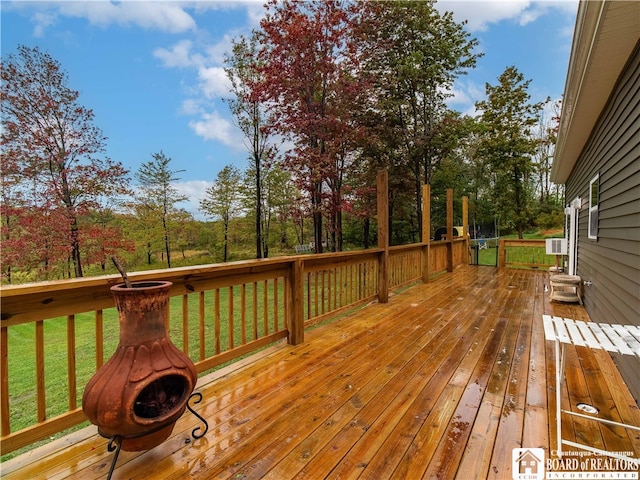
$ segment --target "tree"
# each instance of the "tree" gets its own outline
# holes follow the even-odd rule
[[[289,173],[284,169],[280,163],[275,164],[262,170],[261,182],[262,188],[262,198],[260,211],[262,215],[261,221],[262,247],[264,258],[269,256],[270,245],[274,245],[272,231],[273,222],[277,221],[279,241],[280,246],[287,246],[287,226],[291,224],[290,212],[299,193]],[[242,196],[241,200],[248,217],[257,214],[254,203],[256,198],[255,185],[255,170],[251,164],[244,173],[241,192]]]
[[[300,193],[291,179],[290,174],[281,168],[270,168],[265,178],[265,211],[266,239],[270,238],[271,227],[274,220],[277,221],[277,233],[278,243],[282,248],[288,245],[287,225],[291,225],[290,213],[297,198],[299,198]]]
[[[535,153],[538,142],[532,135],[532,129],[537,122],[538,114],[542,107],[541,103],[529,104],[530,96],[527,91],[530,80],[525,81],[523,76],[514,66],[506,68],[499,78],[499,84],[495,86],[486,83],[487,99],[476,104],[476,108],[482,111],[482,119],[484,131],[479,148],[479,153],[488,164],[493,176],[494,204],[498,209],[513,225],[517,231],[519,238],[523,238],[523,233],[531,218],[530,210],[532,194],[530,178],[533,168],[532,158]]]
[[[260,99],[268,104],[270,114],[274,120],[270,122],[276,132],[293,142],[294,148],[285,156],[285,163],[299,187],[310,200],[316,252],[322,252],[323,228],[323,217],[327,210],[332,221],[331,231],[339,230],[340,190],[347,161],[353,158],[349,155],[355,130],[352,121],[352,104],[365,90],[357,75],[358,68],[350,55],[351,51],[348,44],[349,20],[341,1],[336,2],[289,0],[281,2],[271,0],[267,5],[267,13],[261,22],[259,68],[262,79],[253,88]]]
[[[152,224],[160,222],[164,248],[167,258],[167,267],[171,269],[171,228],[170,223],[178,211],[174,204],[187,200],[188,196],[180,195],[178,190],[171,184],[181,179],[176,174],[185,170],[173,170],[169,168],[170,158],[161,152],[152,154],[153,160],[143,163],[135,175],[140,184],[140,191],[137,196],[137,203],[140,208],[138,212],[146,217]]]
[[[250,40],[243,37],[233,43],[232,55],[225,57],[226,66],[225,71],[231,83],[231,92],[235,97],[227,101],[238,126],[244,135],[247,147],[249,151],[253,176],[253,198],[255,213],[255,226],[256,258],[262,258],[267,255],[264,249],[266,244],[263,229],[265,218],[263,211],[263,172],[264,164],[270,154],[268,143],[269,136],[268,119],[261,102],[251,89],[262,80],[258,66],[258,43],[257,36],[254,32]]]
[[[200,223],[196,221],[191,213],[184,209],[179,209],[176,213],[174,218],[177,226],[176,245],[180,250],[183,261],[187,258],[186,250],[188,250],[196,248],[198,244],[198,238],[201,232]]]
[[[223,261],[226,262],[228,258],[229,230],[229,226],[231,221],[237,214],[240,208],[239,198],[237,197],[238,187],[241,181],[241,175],[237,168],[231,165],[226,165],[218,174],[212,186],[207,189],[205,198],[200,201],[200,208],[206,215],[214,219],[221,219],[223,227]]]
[[[440,15],[432,0],[425,1],[357,2],[353,6],[357,13],[356,30],[364,70],[373,78],[369,82],[374,86],[373,95],[378,100],[374,112],[368,112],[378,121],[377,133],[382,141],[397,152],[389,158],[403,165],[396,165],[395,170],[409,170],[412,179],[415,202],[415,220],[419,232],[421,221],[421,187],[423,183],[430,183],[434,171],[445,158],[437,148],[438,133],[451,115],[445,104],[456,78],[474,66],[479,55],[472,50],[479,44],[464,30],[464,23],[456,23],[450,11]]]
[[[537,178],[537,191],[541,202],[548,203],[551,199],[552,189],[553,185],[550,179],[552,165],[559,126],[559,122],[561,107],[561,100],[553,101],[548,97],[542,106],[538,120],[537,127],[534,134],[538,141],[537,147],[534,159],[535,163]]]
[[[83,276],[81,248],[83,239],[80,219],[90,211],[102,197],[116,197],[128,193],[128,173],[119,162],[98,156],[104,152],[106,139],[95,125],[93,112],[78,103],[79,93],[69,88],[67,75],[52,57],[36,48],[20,46],[16,55],[9,55],[2,65],[1,101],[2,105],[2,166],[15,173],[25,200],[32,210],[22,210],[27,216],[38,215],[63,217],[64,220],[49,225],[65,237],[76,278]],[[12,206],[4,204],[5,213],[9,212]],[[31,224],[38,229],[42,224],[36,221]],[[11,201],[6,195],[3,201]]]
[[[89,217],[91,219],[86,228],[87,233],[85,242],[86,258],[90,264],[95,263],[100,265],[100,268],[104,273],[111,262],[111,257],[123,251],[132,252],[136,249],[134,242],[124,237],[113,210],[106,208],[100,208],[92,211]]]

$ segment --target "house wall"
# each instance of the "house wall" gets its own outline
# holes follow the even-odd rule
[[[592,282],[592,286],[585,286],[584,297],[585,308],[594,322],[632,324],[640,326],[640,41],[636,47],[620,77],[566,184],[566,198],[568,203],[578,196],[582,198],[582,208],[579,213],[578,240],[578,263],[577,272],[583,280]],[[613,355],[638,404],[640,397],[640,379],[638,359],[630,356]],[[588,238],[589,198],[589,182],[599,171],[600,197],[598,216],[598,237],[595,241]]]

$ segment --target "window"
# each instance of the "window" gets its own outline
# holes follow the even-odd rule
[[[599,173],[590,181],[589,192],[589,214],[588,235],[588,239],[598,239],[598,216],[599,194]]]

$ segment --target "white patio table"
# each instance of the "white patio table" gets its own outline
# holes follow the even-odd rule
[[[640,327],[629,325],[618,325],[578,321],[569,318],[553,317],[549,315],[543,315],[543,321],[546,340],[555,342],[555,365],[556,407],[557,451],[558,457],[562,456],[562,446],[565,445],[589,451],[599,455],[604,455],[622,459],[640,465],[640,459],[622,455],[616,452],[610,452],[587,445],[563,439],[561,427],[562,421],[562,413],[594,421],[640,431],[640,426],[626,424],[594,416],[598,411],[589,412],[590,408],[586,405],[585,412],[594,413],[590,415],[561,409],[561,389],[564,378],[565,356],[565,348],[567,344],[594,349],[600,349],[621,354],[634,356],[640,360]]]

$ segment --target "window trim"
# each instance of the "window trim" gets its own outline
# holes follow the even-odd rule
[[[589,199],[588,222],[588,238],[594,240],[598,240],[598,212],[600,200],[600,191],[599,172],[589,181]],[[592,216],[595,216],[595,223],[592,219]],[[595,231],[593,231],[592,225],[595,225]],[[594,185],[596,190],[594,196]]]

